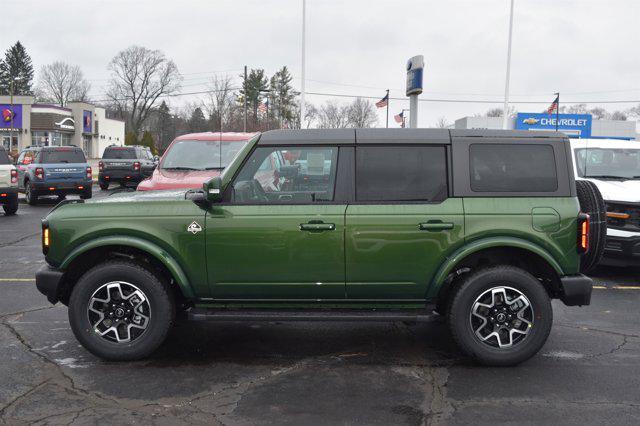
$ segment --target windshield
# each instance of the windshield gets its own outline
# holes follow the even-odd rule
[[[136,157],[135,148],[129,148],[120,147],[116,148],[109,148],[105,149],[103,159],[135,159]]]
[[[171,147],[164,157],[161,168],[165,169],[186,170],[200,170],[223,169],[229,164],[244,145],[245,141],[225,141],[177,140]]]
[[[41,157],[39,162],[45,164],[68,163],[85,163],[86,161],[84,154],[80,149],[70,149],[60,148],[62,149],[50,150],[43,150],[41,153]]]
[[[640,149],[596,148],[585,148],[576,150],[576,161],[579,177],[585,177],[620,179],[640,179]]]
[[[12,164],[12,163],[5,149],[0,149],[0,165],[5,165]]]

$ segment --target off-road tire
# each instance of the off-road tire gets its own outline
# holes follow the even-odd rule
[[[447,320],[453,338],[463,352],[483,365],[494,366],[509,366],[516,365],[528,359],[537,353],[545,343],[550,332],[553,320],[553,313],[549,295],[541,283],[529,273],[519,268],[508,266],[495,266],[470,273],[464,280],[452,296],[447,311]],[[470,318],[473,306],[477,298],[486,291],[497,286],[510,287],[525,295],[530,302],[533,309],[533,324],[524,340],[509,348],[494,348],[480,340],[474,332]]]
[[[29,205],[34,206],[38,204],[38,194],[34,188],[31,185],[29,180],[26,180],[24,184],[25,192],[25,197],[26,201]]]
[[[90,185],[88,188],[84,189],[82,193],[80,194],[80,198],[84,200],[85,199],[91,199],[92,197],[92,189]]]
[[[16,193],[14,196],[10,197],[8,202],[2,206],[5,213],[5,215],[9,216],[11,215],[15,215],[18,209],[18,197]]]
[[[108,190],[109,186],[109,183],[101,182],[99,182],[99,186],[101,190],[105,191]]]
[[[166,281],[145,267],[135,262],[124,260],[110,260],[93,267],[80,278],[72,291],[68,306],[68,316],[73,333],[82,345],[91,353],[105,360],[122,361],[135,360],[145,358],[157,349],[164,341],[174,321],[175,315],[175,308],[173,294]],[[133,284],[143,292],[150,305],[150,317],[148,326],[144,333],[132,341],[119,343],[107,340],[95,332],[89,319],[88,310],[88,305],[94,292],[107,283],[118,281]]]
[[[586,180],[577,180],[576,185],[577,193],[580,205],[581,211],[588,214],[590,218],[589,243],[589,250],[581,258],[580,272],[586,273],[595,267],[599,262],[603,254],[605,246],[607,230],[606,213],[606,207],[600,191],[594,183]]]

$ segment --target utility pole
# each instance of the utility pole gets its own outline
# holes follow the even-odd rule
[[[510,72],[511,51],[512,41],[513,15],[514,5],[514,0],[511,0],[510,7],[510,14],[509,27],[508,40],[507,63],[506,72],[505,91],[505,95],[503,113],[503,129],[507,129],[508,125],[509,92]]]
[[[301,57],[301,90],[300,113],[300,128],[302,128],[304,122],[306,110],[305,99],[305,77],[306,79],[305,70],[305,54],[306,22],[306,0],[302,0],[302,34]]]
[[[244,131],[246,134],[247,130],[247,79],[247,67],[245,64],[244,69],[244,82],[243,86],[244,90]]]
[[[386,92],[387,103],[386,108],[386,128],[390,127],[389,126],[389,89],[387,89]]]

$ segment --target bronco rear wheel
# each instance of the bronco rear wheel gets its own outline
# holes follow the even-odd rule
[[[28,204],[33,206],[37,204],[38,200],[38,195],[36,191],[32,186],[28,180],[27,180],[24,185],[25,189],[25,199]]]
[[[146,357],[158,348],[165,339],[175,316],[174,302],[167,284],[145,267],[129,261],[116,260],[97,265],[82,276],[74,288],[70,297],[68,314],[71,327],[76,337],[85,348],[98,357],[109,360],[133,360]]]
[[[524,270],[510,266],[498,266],[477,271],[465,279],[452,298],[448,311],[448,322],[454,339],[465,353],[485,365],[500,366],[516,365],[528,359],[539,351],[546,341],[552,325],[552,309],[549,296],[540,282]]]

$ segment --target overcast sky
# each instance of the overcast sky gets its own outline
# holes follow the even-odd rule
[[[301,0],[177,0],[20,0],[4,7],[0,44],[3,51],[18,39],[25,45],[37,71],[43,65],[58,60],[80,65],[91,84],[93,97],[101,99],[108,77],[107,64],[117,52],[133,44],[161,50],[176,63],[184,77],[183,92],[206,90],[206,82],[214,72],[236,76],[244,66],[266,69],[268,76],[283,65],[290,67],[296,87],[300,86]],[[495,104],[421,102],[419,120],[420,127],[433,126],[438,118],[444,116],[449,121],[500,106],[504,95],[509,0],[449,1],[307,0],[307,91],[383,97],[385,88],[391,89],[391,96],[404,97],[406,59],[417,54],[424,54],[426,64],[423,99],[493,100]],[[515,0],[511,82],[511,96],[514,101],[542,101],[546,104],[515,105],[519,111],[542,111],[553,98],[553,92],[561,91],[561,101],[576,102],[614,100],[640,101],[640,2],[636,0]],[[407,101],[391,101],[391,116],[409,105]],[[629,108],[633,103],[601,105],[611,111]],[[307,98],[311,103],[320,104],[332,98],[314,95]],[[171,98],[170,105],[177,107],[192,97]],[[384,115],[380,109],[379,125],[384,125]]]

